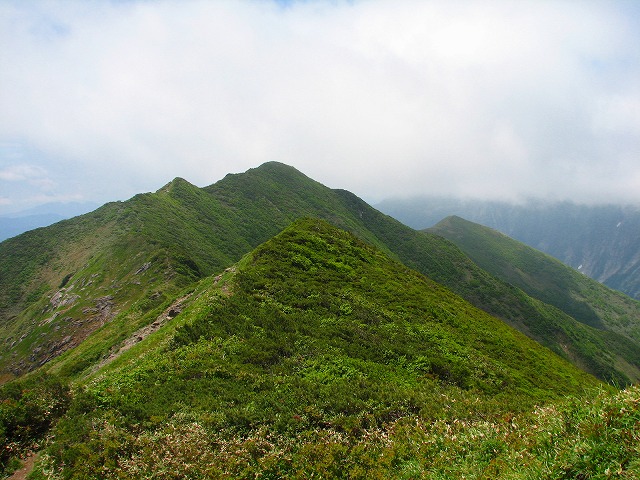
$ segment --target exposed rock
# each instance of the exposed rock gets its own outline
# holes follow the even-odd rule
[[[43,348],[41,344],[40,346],[34,347],[30,356],[29,359],[31,362],[35,362]]]
[[[55,308],[57,308],[62,300],[63,296],[64,296],[64,292],[63,290],[59,290],[52,296],[50,300],[50,304]]]
[[[71,305],[77,301],[81,296],[74,294],[68,295],[65,289],[61,289],[53,295],[51,299],[50,298],[50,303],[54,308],[58,308],[63,306],[67,306]]]
[[[95,299],[96,310],[97,310],[96,314],[101,322],[105,323],[109,321],[114,317],[116,313],[113,309],[114,303],[112,295],[108,295]]]
[[[150,268],[151,266],[151,262],[145,262],[134,274],[134,275],[138,275],[144,272]]]

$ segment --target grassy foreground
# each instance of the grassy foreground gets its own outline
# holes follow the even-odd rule
[[[633,387],[613,395],[604,392],[591,398],[575,398],[536,409],[528,413],[462,420],[451,418],[426,422],[418,416],[405,417],[378,428],[364,430],[357,435],[330,429],[308,430],[291,437],[262,428],[240,437],[207,428],[202,418],[177,415],[167,425],[136,435],[110,421],[95,425],[90,442],[102,442],[109,460],[99,474],[100,478],[328,478],[373,479],[377,478],[410,479],[426,478],[475,479],[569,479],[640,478],[640,388]],[[55,474],[53,453],[45,455],[33,478],[94,478],[95,472],[79,471],[73,476]]]

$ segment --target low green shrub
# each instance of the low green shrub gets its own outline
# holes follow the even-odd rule
[[[29,376],[0,386],[0,472],[8,472],[19,466],[16,459],[24,456],[26,452],[38,448],[40,444],[56,421],[65,413],[69,405],[71,398],[69,386],[56,377],[45,374],[40,374]]]

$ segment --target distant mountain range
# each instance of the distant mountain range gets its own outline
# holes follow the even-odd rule
[[[48,226],[59,221],[83,214],[92,211],[100,206],[97,204],[86,202],[72,202],[68,203],[48,203],[28,210],[0,216],[0,241],[7,239],[36,228]]]
[[[596,461],[558,459],[561,451],[573,456],[576,444],[561,444],[553,435],[578,435],[577,419],[591,415],[555,405],[568,395],[605,394],[640,380],[640,303],[497,231],[456,217],[448,217],[427,231],[415,230],[378,211],[348,191],[330,189],[289,166],[272,161],[201,189],[178,177],[159,189],[0,242],[0,368],[6,387],[0,387],[0,471],[10,464],[10,455],[40,444],[50,432],[43,470],[62,478],[140,478],[157,476],[207,478],[423,478],[477,474],[489,478],[535,478],[545,469],[547,478],[589,476],[601,471]],[[628,428],[612,422],[631,422],[639,407],[629,399],[625,412],[610,406],[610,424],[584,429],[606,433],[607,447],[601,438],[590,443],[609,453],[608,464],[640,470],[640,465],[622,464],[633,444]],[[606,396],[608,404],[624,400]]]
[[[636,299],[640,299],[640,207],[613,205],[580,205],[567,202],[553,203],[533,202],[521,205],[477,200],[469,201],[438,197],[420,197],[422,198],[386,200],[375,207],[414,228],[419,229],[431,227],[447,216],[455,215],[495,229],[526,244],[551,255],[577,270]]]

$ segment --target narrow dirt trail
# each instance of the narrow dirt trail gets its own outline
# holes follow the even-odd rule
[[[134,345],[145,339],[146,337],[160,329],[166,322],[171,320],[181,312],[186,301],[190,298],[192,294],[188,294],[172,303],[162,314],[158,316],[154,322],[146,326],[141,328],[135,332],[127,339],[122,342],[117,350],[112,353],[93,367],[92,373],[99,370],[113,361]]]
[[[26,459],[22,467],[11,475],[7,480],[26,480],[27,476],[32,472],[36,461],[38,457],[38,453],[31,453]]]

